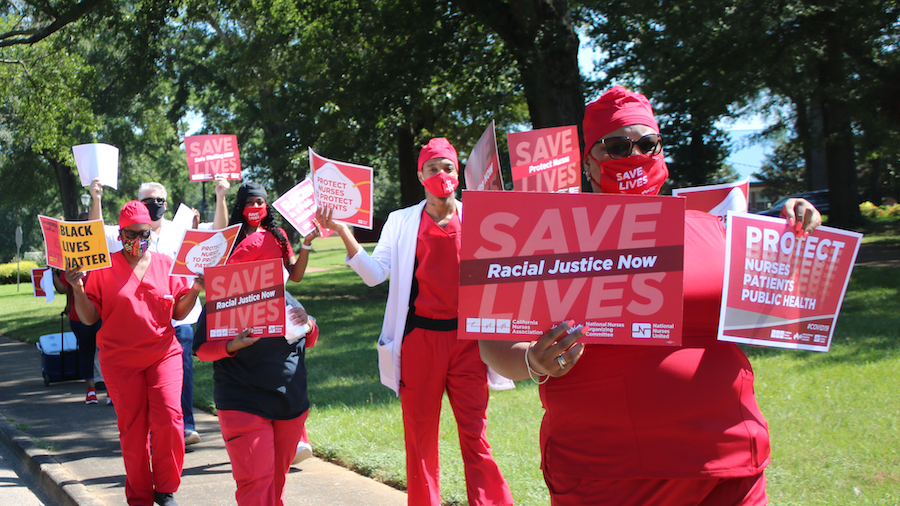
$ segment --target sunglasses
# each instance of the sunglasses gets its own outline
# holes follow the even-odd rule
[[[151,230],[135,231],[124,229],[122,231],[123,236],[128,240],[134,240],[139,238],[144,239],[149,239],[151,234]]]
[[[164,204],[166,203],[166,199],[161,197],[147,197],[149,198],[142,199],[141,202],[145,204],[150,204],[154,203],[159,204]]]
[[[632,155],[635,145],[641,153],[647,155],[656,155],[662,153],[662,135],[654,133],[643,136],[636,141],[624,136],[609,137],[598,141],[594,145],[591,150],[591,154],[596,157],[600,157],[603,153],[602,148],[613,159],[621,159]]]

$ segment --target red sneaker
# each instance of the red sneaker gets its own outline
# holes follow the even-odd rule
[[[86,397],[85,404],[98,404],[98,400],[95,389],[89,389],[87,392]]]

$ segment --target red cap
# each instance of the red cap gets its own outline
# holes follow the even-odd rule
[[[592,146],[605,135],[621,127],[638,124],[648,126],[659,132],[659,126],[655,119],[649,100],[642,94],[629,91],[621,86],[614,86],[606,91],[596,100],[586,106],[583,123],[583,134],[585,145],[585,160]]]
[[[148,209],[142,202],[133,200],[126,203],[121,209],[119,217],[119,225],[120,229],[133,224],[151,224],[151,218]]]
[[[452,160],[457,170],[459,169],[458,156],[455,149],[446,138],[441,137],[439,138],[433,138],[421,149],[417,165],[417,171],[421,171],[425,162],[435,158],[446,158]]]

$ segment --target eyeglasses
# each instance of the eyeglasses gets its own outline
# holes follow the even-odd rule
[[[162,197],[149,197],[141,200],[141,202],[145,204],[146,205],[154,203],[159,204],[164,204],[166,203],[166,199]]]
[[[649,155],[656,155],[662,152],[662,135],[654,133],[643,136],[636,141],[624,136],[609,137],[596,142],[590,152],[595,157],[600,157],[603,153],[602,148],[613,159],[618,159],[630,156],[636,146],[642,154]]]
[[[151,230],[134,231],[126,229],[122,229],[122,233],[125,238],[129,240],[134,240],[140,238],[145,239],[149,239],[151,234]]]

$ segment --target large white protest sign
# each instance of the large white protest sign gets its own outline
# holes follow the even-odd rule
[[[89,186],[94,178],[99,178],[101,184],[117,189],[118,175],[118,162],[119,150],[114,146],[102,143],[93,143],[73,146],[72,149],[82,186]]]

